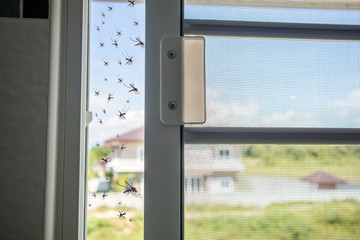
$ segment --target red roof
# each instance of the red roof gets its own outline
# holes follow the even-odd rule
[[[138,128],[123,134],[117,137],[115,137],[104,142],[108,143],[113,141],[130,142],[143,142],[144,140],[144,127],[139,127],[141,128]]]
[[[302,178],[302,180],[307,181],[312,183],[325,184],[342,184],[346,183],[345,181],[329,173],[323,171],[319,171],[315,173],[306,177]]]

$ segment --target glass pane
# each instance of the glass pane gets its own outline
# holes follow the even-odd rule
[[[199,19],[218,20],[241,21],[277,22],[298,23],[334,24],[356,25],[360,25],[360,2],[351,0],[347,1],[299,1],[240,1],[230,0],[226,1],[208,0],[185,0],[184,15],[184,19]]]
[[[195,239],[217,240],[230,239],[313,239],[358,239],[360,235],[360,146],[348,145],[344,146],[308,145],[185,145],[184,165],[185,173],[185,240]],[[189,188],[191,183],[196,183],[195,187]]]
[[[303,41],[235,38],[221,38],[207,37],[206,42],[206,98],[207,114],[205,126],[218,127],[309,127],[332,128],[360,128],[360,42],[322,41]]]
[[[143,239],[144,147],[144,71],[145,51],[144,47],[145,27],[145,3],[91,1],[89,36],[89,84],[88,88],[89,98],[89,109],[93,114],[93,122],[89,125],[88,140],[88,157],[87,240],[97,239],[105,240],[110,239]]]

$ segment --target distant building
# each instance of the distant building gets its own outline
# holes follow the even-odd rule
[[[242,151],[241,146],[219,145],[210,145],[194,146],[190,147],[185,147],[185,170],[184,189],[186,193],[197,192],[232,192],[239,187],[239,172],[245,170],[245,166],[242,162]]]
[[[304,181],[306,181],[317,185],[319,189],[336,189],[338,184],[343,184],[347,183],[343,180],[329,173],[323,171],[319,171],[317,172],[301,179]]]
[[[184,190],[189,193],[194,192],[232,192],[238,187],[238,173],[244,170],[245,166],[242,162],[242,151],[240,146],[220,145],[193,146],[191,147],[185,146],[185,169]],[[131,173],[135,176],[131,180],[138,185],[139,189],[143,192],[144,186],[144,126],[108,140],[104,143],[106,148],[112,149],[111,159],[107,166],[112,168],[115,174],[127,173]],[[121,150],[121,146],[126,142],[126,149]]]
[[[144,127],[141,127],[114,138],[110,139],[105,142],[105,147],[111,149],[111,161],[106,165],[111,168],[115,174],[131,173],[134,178],[130,179],[143,195],[144,183]],[[121,149],[122,146],[127,148]]]

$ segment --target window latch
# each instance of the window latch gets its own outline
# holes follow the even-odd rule
[[[163,123],[167,125],[200,124],[206,122],[205,101],[205,41],[204,37],[187,37],[166,37],[161,40],[160,55],[160,118]]]

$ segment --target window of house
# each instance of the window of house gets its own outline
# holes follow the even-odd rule
[[[227,181],[222,181],[221,183],[221,187],[224,188],[228,188],[229,186],[229,182]]]
[[[323,2],[284,1],[279,3],[230,1],[185,1],[183,17],[180,2],[173,0],[163,1],[155,0],[147,3],[146,82],[146,162],[145,214],[143,219],[132,206],[125,218],[132,216],[136,227],[130,227],[129,238],[141,239],[143,228],[145,239],[210,239],[279,239],[283,238],[320,239],[358,238],[359,183],[359,144],[360,134],[359,109],[360,69],[359,6],[354,1]],[[167,126],[161,123],[159,115],[160,41],[164,36],[179,36],[184,35],[200,35],[206,37],[206,59],[207,121],[204,126]],[[211,151],[211,146],[220,144],[227,145],[233,149],[240,149],[241,154],[234,163],[212,161],[216,155]],[[117,205],[117,198],[114,207],[104,214],[88,214],[89,224],[87,229],[90,237],[96,227],[101,225],[104,232],[109,233],[113,231],[105,229],[114,222],[104,224],[104,219],[89,220],[93,217],[115,215],[125,210]],[[95,5],[105,2],[93,2],[92,9],[100,22],[91,21],[90,27],[95,34],[98,24],[107,26],[108,11],[104,25],[100,19],[108,7],[123,4],[127,10],[121,17],[134,12],[130,2],[112,2],[103,10],[96,9]],[[76,166],[64,175],[64,207],[71,199],[75,199],[70,206],[79,206],[77,197],[68,176],[79,172]],[[71,211],[63,211],[64,229],[72,229],[78,218],[73,216]],[[96,76],[96,83],[112,81],[120,81],[111,74]],[[111,57],[103,55],[95,62],[101,70]],[[134,182],[142,177],[138,170],[126,178]],[[102,40],[97,36],[92,38],[99,51]],[[104,174],[100,177],[120,180],[120,176]],[[125,115],[128,121],[133,110],[141,111],[132,106]],[[106,46],[116,50],[111,37]],[[125,60],[131,58],[130,51],[126,47]],[[117,97],[112,88],[105,95]],[[127,141],[126,150],[137,149]],[[131,15],[131,27],[139,20]],[[89,92],[101,89],[90,84]],[[203,186],[203,192],[196,193],[197,186]],[[128,233],[119,226],[117,233]],[[99,119],[94,118],[93,124],[100,124]],[[230,191],[219,191],[219,186],[225,188]],[[118,50],[120,59],[125,57]],[[66,239],[68,231],[62,231]],[[119,108],[120,112],[129,108]],[[69,14],[73,17],[82,14]]]

